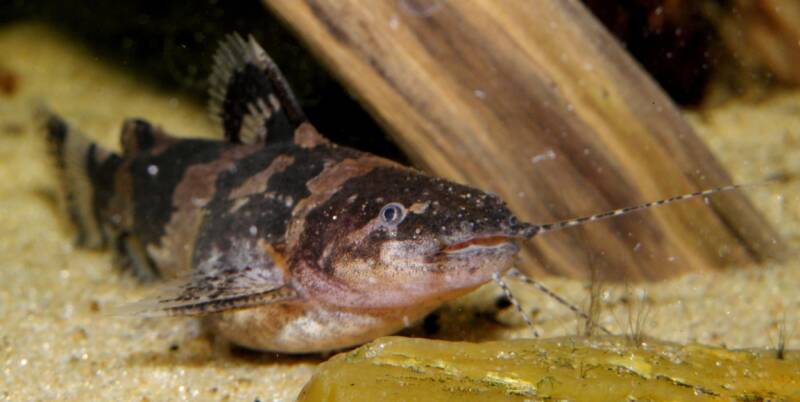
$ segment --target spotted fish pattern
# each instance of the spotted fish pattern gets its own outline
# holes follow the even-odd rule
[[[569,227],[654,206],[734,188],[726,187],[553,224],[535,225],[519,221],[496,195],[438,178],[367,153],[334,144],[321,135],[307,119],[280,70],[252,37],[245,39],[234,33],[224,40],[216,53],[210,82],[209,111],[223,135],[223,140],[193,139],[174,136],[142,119],[130,119],[122,125],[120,153],[102,149],[56,114],[41,110],[52,153],[60,174],[69,216],[76,227],[79,246],[113,249],[117,264],[143,279],[160,283],[154,297],[124,307],[125,312],[148,316],[185,315],[202,317],[208,327],[231,342],[250,348],[288,353],[329,351],[360,344],[410,325],[443,303],[493,280],[498,281],[512,266],[518,247],[516,242],[539,233]]]

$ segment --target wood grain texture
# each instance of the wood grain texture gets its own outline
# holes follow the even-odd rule
[[[520,217],[533,222],[546,223],[732,182],[665,95],[579,2],[572,0],[505,1],[353,0],[264,1],[271,10],[286,20],[382,124],[420,169],[500,194]],[[698,200],[537,237],[523,248],[520,264],[527,271],[586,277],[593,268],[604,279],[632,280],[659,279],[686,272],[707,270],[734,264],[745,264],[782,253],[783,247],[776,234],[741,194],[723,194],[706,203]]]

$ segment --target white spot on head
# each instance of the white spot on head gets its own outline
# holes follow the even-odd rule
[[[152,164],[147,167],[147,173],[152,176],[156,176],[158,174],[159,170],[158,166]]]
[[[484,91],[479,89],[475,89],[473,92],[475,97],[479,99],[484,99],[486,95]]]
[[[423,202],[417,202],[411,205],[407,210],[416,214],[421,214],[425,212],[428,208],[430,204],[430,201],[427,201]]]

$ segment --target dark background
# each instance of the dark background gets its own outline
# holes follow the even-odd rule
[[[207,0],[193,1],[100,1],[4,0],[0,6],[0,24],[23,20],[41,20],[82,42],[100,57],[118,65],[152,84],[188,93],[200,103],[205,103],[206,79],[217,42],[227,33],[253,34],[282,69],[295,90],[310,119],[320,131],[338,143],[373,152],[403,162],[408,161],[376,123],[312,56],[298,40],[256,0],[236,1]],[[718,56],[712,45],[716,39],[713,27],[700,8],[701,2],[694,0],[583,0],[587,5],[679,104],[694,105],[701,101]]]

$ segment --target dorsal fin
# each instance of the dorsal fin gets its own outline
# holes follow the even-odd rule
[[[234,33],[227,36],[221,43],[214,57],[214,66],[209,79],[209,109],[211,116],[223,130],[225,138],[232,142],[245,143],[292,141],[295,130],[306,118],[288,83],[277,66],[255,40],[251,35],[246,42],[239,34]]]

